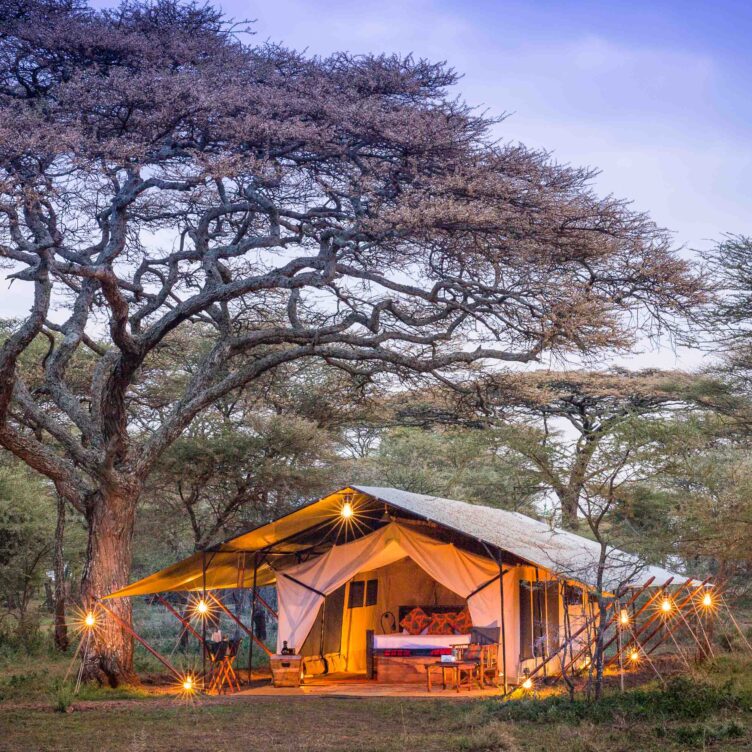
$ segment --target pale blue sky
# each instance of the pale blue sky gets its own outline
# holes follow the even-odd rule
[[[713,3],[684,1],[581,2],[544,0],[539,2],[402,0],[314,2],[289,0],[261,3],[227,0],[220,4],[235,18],[254,18],[257,37],[323,55],[336,51],[408,53],[446,61],[464,75],[457,90],[469,102],[510,116],[497,130],[500,137],[551,150],[558,161],[601,168],[596,187],[602,192],[633,200],[636,208],[649,211],[658,223],[674,231],[677,245],[702,251],[727,232],[752,234],[752,193],[748,188],[752,167],[752,97],[749,92],[752,70],[749,40],[752,36],[752,3],[727,0]],[[634,366],[653,364],[691,366],[697,363],[696,355],[645,354],[630,362]],[[0,315],[19,314],[22,292],[0,292]],[[114,3],[102,0],[98,7]]]

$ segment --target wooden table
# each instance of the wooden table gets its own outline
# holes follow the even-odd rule
[[[464,670],[468,676],[472,676],[477,666],[476,663],[468,661],[459,661],[445,662],[439,661],[426,665],[426,676],[427,690],[429,693],[432,689],[431,677],[433,671],[439,669],[441,672],[443,689],[447,689],[447,671],[449,671],[450,683],[453,680],[457,692],[459,693],[461,684],[461,675]]]

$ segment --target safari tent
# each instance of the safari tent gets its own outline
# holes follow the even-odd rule
[[[551,676],[586,661],[595,624],[600,546],[591,540],[515,512],[389,488],[354,485],[343,488],[274,521],[195,554],[107,596],[111,598],[182,592],[212,599],[258,642],[245,622],[223,605],[220,591],[239,588],[253,591],[251,611],[262,608],[277,619],[277,653],[289,651],[302,657],[303,675],[363,675],[381,682],[425,682],[426,667],[459,646],[479,643],[496,646],[491,671],[500,686],[514,687],[540,671]],[[649,605],[668,598],[675,609],[694,604],[706,585],[660,567],[643,566],[635,556],[609,548],[599,587],[614,603],[613,619],[630,620],[630,630],[619,643],[622,650],[647,649],[644,643],[654,617]],[[259,587],[276,586],[276,608],[260,595]]]

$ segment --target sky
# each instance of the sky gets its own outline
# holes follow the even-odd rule
[[[546,149],[560,162],[600,168],[595,189],[627,199],[673,233],[677,247],[700,255],[727,233],[752,234],[752,126],[752,55],[748,49],[752,28],[752,3],[729,0],[696,3],[691,0],[632,0],[628,2],[465,0],[434,2],[427,0],[336,1],[280,0],[264,3],[224,0],[222,8],[235,19],[254,19],[256,37],[320,55],[345,50],[354,53],[399,53],[445,61],[463,75],[455,93],[492,114],[509,114],[496,130],[501,139]],[[696,367],[702,358],[696,353],[666,349],[645,351],[622,362],[633,367]],[[25,291],[0,285],[0,316],[19,315],[26,306]],[[98,0],[97,8],[115,4],[107,0]]]

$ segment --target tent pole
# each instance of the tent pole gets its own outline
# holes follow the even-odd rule
[[[325,636],[326,614],[326,596],[324,601],[321,605],[321,615],[320,638],[320,654],[323,660],[324,652],[324,640]]]
[[[508,689],[507,665],[506,656],[506,635],[505,622],[504,603],[503,562],[501,554],[498,555],[499,576],[500,604],[500,618],[502,650],[503,691],[506,696]]]
[[[205,684],[206,672],[206,615],[203,615],[201,620],[202,624],[202,634],[201,638],[202,648],[202,675],[204,684]],[[206,603],[206,554],[205,550],[202,550],[202,598]]]
[[[209,597],[216,605],[222,611],[264,651],[269,655],[273,654],[260,639],[255,635],[251,629],[247,626],[214,594],[210,592]]]
[[[180,672],[165,658],[132,628],[127,622],[123,620],[113,611],[103,604],[101,600],[96,600],[97,604],[101,608],[122,628],[140,643],[147,651],[164,665],[174,676],[177,680],[182,682],[182,678]]]
[[[202,637],[193,627],[188,620],[181,616],[161,594],[157,593],[156,592],[155,597],[183,626],[185,631],[189,632],[195,636],[203,646],[203,641]]]
[[[503,685],[504,697],[507,693],[508,689],[508,684],[506,654],[506,633],[504,607],[504,588],[503,577],[508,571],[503,569],[503,554],[499,549],[495,555],[487,544],[483,541],[483,545],[490,559],[494,560],[498,563],[499,571],[498,579],[499,581],[500,603],[500,624],[501,654],[503,678]],[[492,580],[478,587],[469,597],[471,597],[494,581]]]
[[[257,586],[258,554],[254,554],[253,565],[253,578],[252,589],[251,612],[251,622],[250,627],[252,636],[249,642],[249,654],[248,675],[249,685],[252,681],[253,653],[254,645],[254,641],[253,637],[255,626],[256,590]]]
[[[544,605],[541,601],[541,594],[539,572],[538,567],[535,567],[535,585],[533,589],[534,599],[532,612],[533,616],[533,651],[536,670],[538,667],[538,657],[537,652],[541,652],[543,673],[545,678],[547,674],[546,663],[547,665],[546,654],[547,640],[546,636],[547,632],[547,626],[545,622],[545,618]],[[535,609],[536,603],[538,614],[538,629],[536,629]],[[540,650],[540,640],[543,640],[543,651]],[[536,653],[536,643],[538,640],[538,650]],[[543,621],[542,625],[539,623]]]

